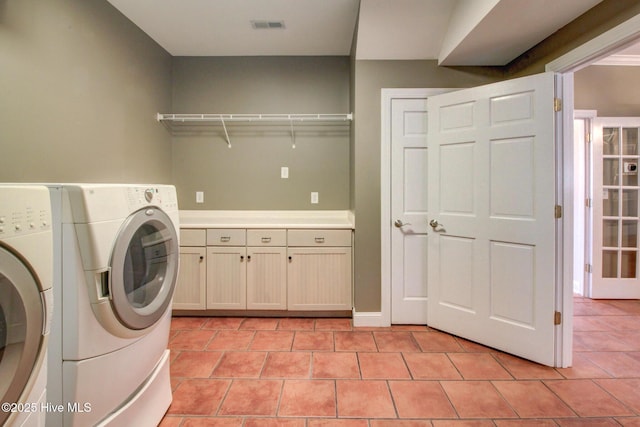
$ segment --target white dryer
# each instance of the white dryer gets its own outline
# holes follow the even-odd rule
[[[15,427],[44,426],[46,410],[46,381],[47,375],[46,354],[53,307],[52,293],[53,263],[51,216],[49,193],[46,187],[0,185],[0,401],[2,405],[0,412],[0,425]]]
[[[171,314],[171,302],[177,276],[179,255],[177,198],[174,186],[151,185],[64,184],[49,186],[54,217],[54,242],[60,246],[55,261],[54,297],[60,301],[61,309],[54,317],[50,345],[48,399],[53,405],[62,405],[63,412],[50,411],[47,416],[47,426],[157,426],[171,403],[168,344]]]

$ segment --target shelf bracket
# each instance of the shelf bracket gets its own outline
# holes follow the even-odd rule
[[[222,115],[219,116],[219,117],[222,124],[226,139],[228,146],[228,148],[231,148],[231,143],[230,139],[226,126],[224,119]]]

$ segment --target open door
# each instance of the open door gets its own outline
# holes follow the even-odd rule
[[[555,366],[556,224],[556,161],[555,126],[561,115],[555,112],[555,77],[552,72],[434,96],[428,99],[429,123],[429,199],[428,322],[430,326],[545,365]]]

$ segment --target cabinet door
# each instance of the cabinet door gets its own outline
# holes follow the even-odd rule
[[[207,247],[207,309],[246,309],[246,247]]]
[[[287,287],[286,248],[282,247],[249,247],[247,254],[247,309],[262,309],[283,310],[287,310]]]
[[[345,247],[332,247],[328,248],[288,248],[288,310],[352,310],[352,304],[351,298],[352,294],[352,265],[351,248]]]
[[[206,251],[204,247],[180,247],[180,264],[179,269],[172,307],[173,309],[198,310],[206,308],[206,263],[205,261]]]

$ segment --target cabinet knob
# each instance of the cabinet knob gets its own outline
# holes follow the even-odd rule
[[[244,256],[241,255],[240,257],[241,263],[244,259]]]
[[[249,254],[247,257],[247,261],[251,261],[251,257]]]
[[[288,259],[290,261],[292,261],[292,256],[289,256]]]
[[[203,261],[204,259],[203,255],[202,257],[201,255],[199,258],[200,261]]]

